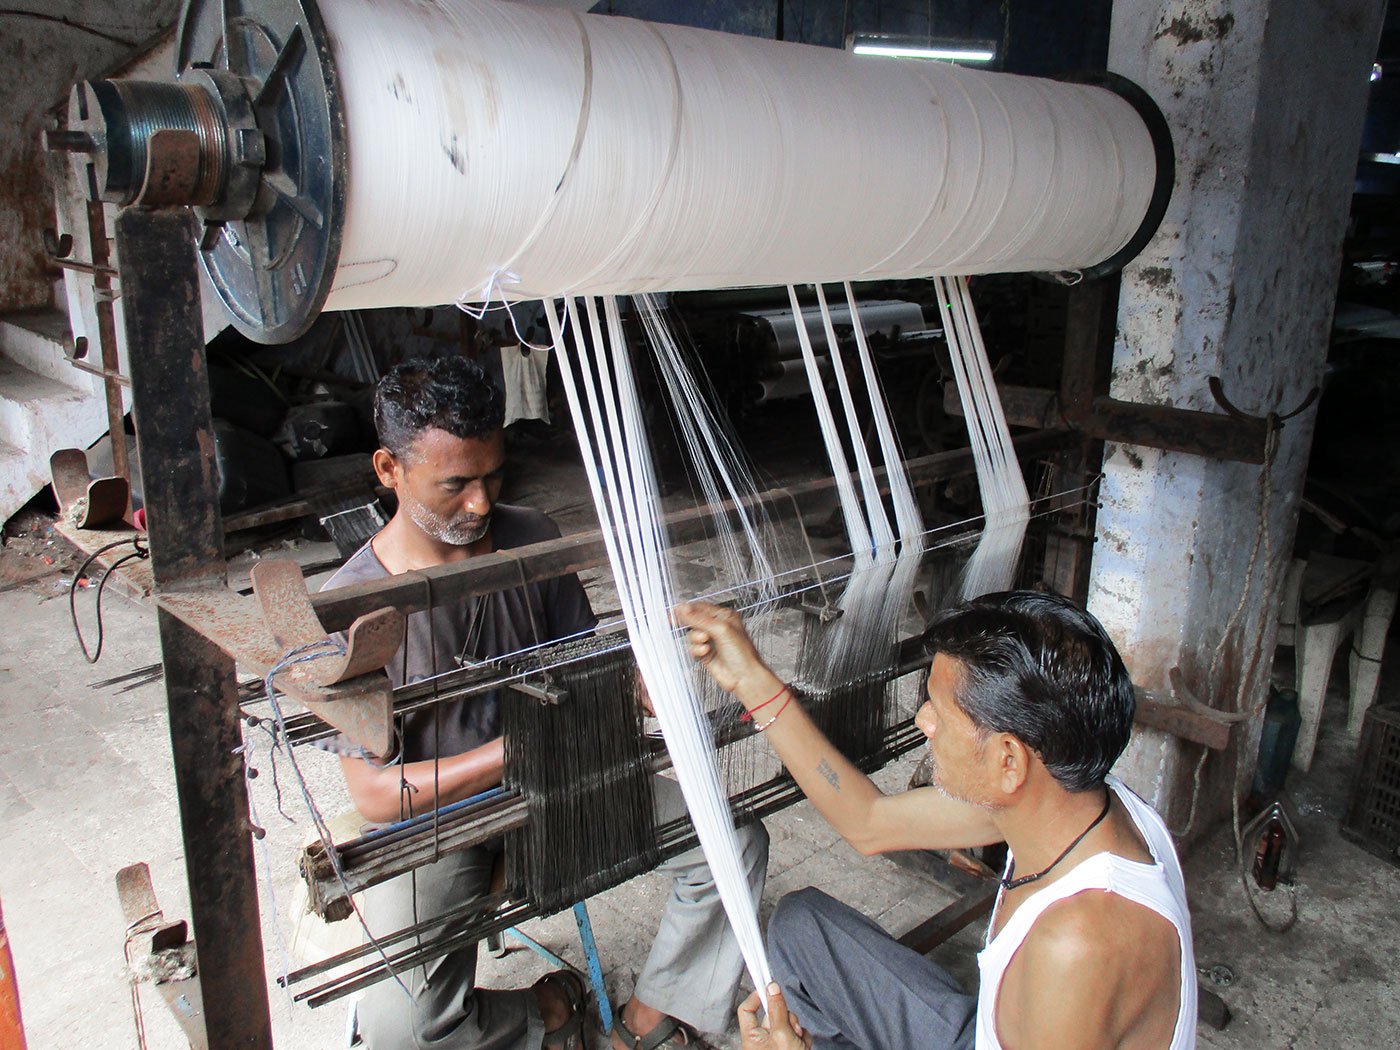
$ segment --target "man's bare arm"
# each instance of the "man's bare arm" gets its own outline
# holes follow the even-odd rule
[[[929,788],[887,797],[829,741],[801,707],[800,701],[778,693],[785,687],[757,653],[737,613],[699,602],[681,606],[675,611],[678,622],[690,628],[690,650],[721,687],[733,693],[752,713],[756,724],[764,727],[768,741],[812,803],[852,847],[868,855],[903,849],[965,848],[1001,840],[986,812]]]
[[[433,809],[466,799],[501,783],[503,767],[503,744],[500,738],[472,750],[442,759],[436,763],[437,802],[434,801],[435,762],[428,760],[378,767],[361,758],[341,757],[342,771],[353,802],[358,812],[369,821],[389,822],[429,812]]]

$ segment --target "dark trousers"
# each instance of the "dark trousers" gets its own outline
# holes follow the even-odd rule
[[[807,888],[782,897],[768,927],[768,947],[774,978],[780,984],[789,1007],[814,1040],[814,1050],[970,1050],[974,1046],[976,1003],[943,968],[899,943],[874,922],[819,890]]]

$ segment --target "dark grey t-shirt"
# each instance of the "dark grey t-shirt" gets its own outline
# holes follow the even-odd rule
[[[455,669],[460,655],[474,662],[501,656],[541,643],[545,643],[592,631],[597,622],[578,576],[571,574],[515,588],[438,605],[434,610],[413,613],[407,617],[404,643],[385,668],[395,687]],[[442,739],[435,741],[435,715],[432,706],[405,714],[401,720],[402,752],[379,759],[416,761],[461,754],[500,736],[499,690],[439,705],[436,717]],[[558,528],[543,512],[499,503],[493,508],[491,532],[494,550],[507,550],[559,537]],[[323,585],[323,590],[388,577],[389,573],[367,542]],[[321,745],[337,753],[375,758],[339,735]]]

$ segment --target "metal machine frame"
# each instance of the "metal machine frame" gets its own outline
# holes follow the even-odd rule
[[[243,334],[264,342],[282,342],[304,332],[321,310],[335,273],[345,197],[345,128],[329,44],[313,0],[191,0],[181,21],[175,83],[99,82],[74,88],[68,130],[50,134],[49,146],[75,156],[91,199],[117,204],[116,245],[138,448],[143,469],[151,558],[122,570],[155,604],[164,665],[172,747],[204,1012],[204,1045],[218,1050],[272,1046],[246,785],[234,658],[264,673],[282,650],[257,605],[228,588],[197,272],[203,265]],[[1022,456],[1075,447],[1088,459],[1097,440],[1107,439],[1262,463],[1267,421],[1127,404],[1099,394],[1101,367],[1111,331],[1109,283],[1090,279],[1073,289],[1063,369],[1058,391],[1002,391],[1010,421],[1039,428],[1016,441]],[[594,531],[427,572],[438,602],[604,564],[603,538]],[[349,587],[309,599],[325,630],[334,631],[387,605],[406,613],[426,607],[424,584],[417,577]],[[1224,747],[1230,728],[1200,713],[1149,700],[1139,708],[1139,721],[1213,747]],[[909,464],[917,483],[972,473],[970,453],[949,451]],[[371,702],[357,679],[301,694],[326,704]],[[120,526],[92,532],[64,524],[63,533],[88,552],[131,531]],[[769,495],[800,508],[823,496],[830,483],[814,483]],[[704,524],[699,514],[671,521],[674,537],[699,535]]]

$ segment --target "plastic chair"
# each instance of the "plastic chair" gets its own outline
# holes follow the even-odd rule
[[[1300,770],[1309,770],[1315,749],[1326,694],[1336,653],[1345,640],[1352,639],[1348,725],[1349,732],[1358,733],[1365,712],[1374,700],[1378,686],[1381,656],[1396,604],[1397,552],[1393,548],[1377,563],[1322,554],[1293,560],[1282,589],[1278,642],[1295,649],[1295,677],[1302,720],[1292,764]]]

